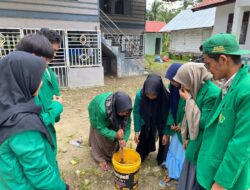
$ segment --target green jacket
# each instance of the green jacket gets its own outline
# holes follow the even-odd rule
[[[66,188],[65,184],[61,178],[59,173],[53,151],[50,145],[45,137],[40,132],[36,131],[27,131],[25,132],[19,133],[12,136],[6,140],[0,146],[0,189],[3,190],[65,190]]]
[[[40,116],[42,120],[46,126],[52,138],[54,145],[55,149],[54,150],[55,158],[57,154],[57,147],[56,132],[54,127],[55,123],[59,121],[60,119],[60,115],[63,111],[63,107],[62,104],[56,101],[52,102],[53,98],[53,94],[59,96],[60,94],[59,88],[56,77],[53,71],[48,67],[47,66],[47,70],[45,70],[42,80],[43,84],[39,92],[38,96],[36,96],[36,103],[42,107],[42,110]]]
[[[205,126],[205,125],[209,118],[208,117],[215,103],[217,97],[219,96],[220,90],[212,81],[208,80],[201,88],[197,94],[196,103],[199,108],[201,112],[201,115],[199,125],[199,132],[198,137],[194,140],[189,140],[188,145],[186,151],[186,156],[187,160],[194,164],[196,164],[200,148],[203,138],[203,133]]]
[[[226,189],[229,190],[248,190],[250,186],[250,124],[250,77],[248,73],[248,67],[245,66],[239,70],[234,79],[232,84],[224,98],[222,99],[220,95],[212,112],[211,111],[210,119],[205,128],[204,138],[198,158],[197,169],[197,179],[202,186],[210,190],[213,183],[216,182]]]
[[[88,107],[89,116],[91,127],[96,128],[99,132],[100,134],[113,141],[115,141],[116,131],[113,130],[109,128],[110,124],[111,124],[107,114],[106,111],[106,107],[105,103],[107,98],[112,94],[112,92],[108,92],[106,93],[100,94],[93,98]],[[128,141],[130,134],[131,118],[129,118],[129,121],[126,127],[126,128],[124,136],[125,140]]]
[[[178,124],[180,124],[180,127],[184,116],[185,110],[185,99],[184,101],[181,97],[179,100],[177,112],[177,119],[176,123],[175,121],[172,114],[171,109],[169,112],[167,121],[167,125],[164,129],[164,134],[172,136],[173,135],[176,133],[177,133],[179,139],[182,144],[182,138],[181,133],[178,133],[172,130],[171,129],[171,125]]]
[[[145,123],[144,120],[141,115],[139,110],[140,110],[141,94],[141,89],[137,91],[134,103],[133,111],[134,123],[134,131],[136,132],[140,132],[141,130],[141,125],[142,127]],[[167,122],[166,123],[167,125]]]

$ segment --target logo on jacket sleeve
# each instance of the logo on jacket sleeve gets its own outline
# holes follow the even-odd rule
[[[221,113],[219,116],[219,123],[223,123],[225,120],[226,119],[224,115]]]

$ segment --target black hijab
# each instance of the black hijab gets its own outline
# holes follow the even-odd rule
[[[124,129],[125,130],[126,125],[130,116],[130,112],[128,116],[126,116],[122,117],[117,114],[120,112],[127,111],[131,112],[132,108],[132,102],[130,97],[126,93],[120,91],[116,92],[112,95],[112,105],[113,125],[113,129],[116,131],[120,129]]]
[[[43,59],[28,53],[19,51],[17,51],[9,54],[0,60],[0,69],[1,73],[0,78],[0,121],[0,144],[6,140],[9,137],[17,133],[29,130],[37,130],[43,133],[48,139],[51,144],[52,144],[51,138],[46,128],[43,124],[39,117],[41,107],[37,106],[34,99],[33,95],[38,88],[42,78],[43,73],[46,67],[45,62]]]
[[[142,89],[141,92],[140,113],[143,119],[144,119],[145,125],[148,131],[152,126],[154,128],[153,133],[155,133],[155,129],[157,129],[161,132],[163,131],[163,127],[165,126],[168,114],[169,106],[169,93],[167,92],[165,87],[162,81],[161,77],[155,74],[150,74],[145,81]],[[153,94],[157,96],[156,100],[151,100],[145,96],[148,93]]]

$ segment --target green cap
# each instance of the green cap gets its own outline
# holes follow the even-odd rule
[[[205,41],[202,46],[203,50],[202,50],[204,54],[222,54],[235,55],[239,55],[250,54],[250,50],[241,50],[239,44],[236,39],[236,36],[231,34],[225,33],[221,33],[212,36]]]

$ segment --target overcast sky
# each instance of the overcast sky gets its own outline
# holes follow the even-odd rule
[[[170,7],[175,8],[181,7],[179,6],[183,3],[179,1],[176,2],[172,3],[168,3],[169,5],[168,6],[170,10],[172,8]],[[147,9],[150,9],[152,4],[154,1],[155,0],[146,0],[147,2]],[[163,0],[159,0],[161,1]]]

